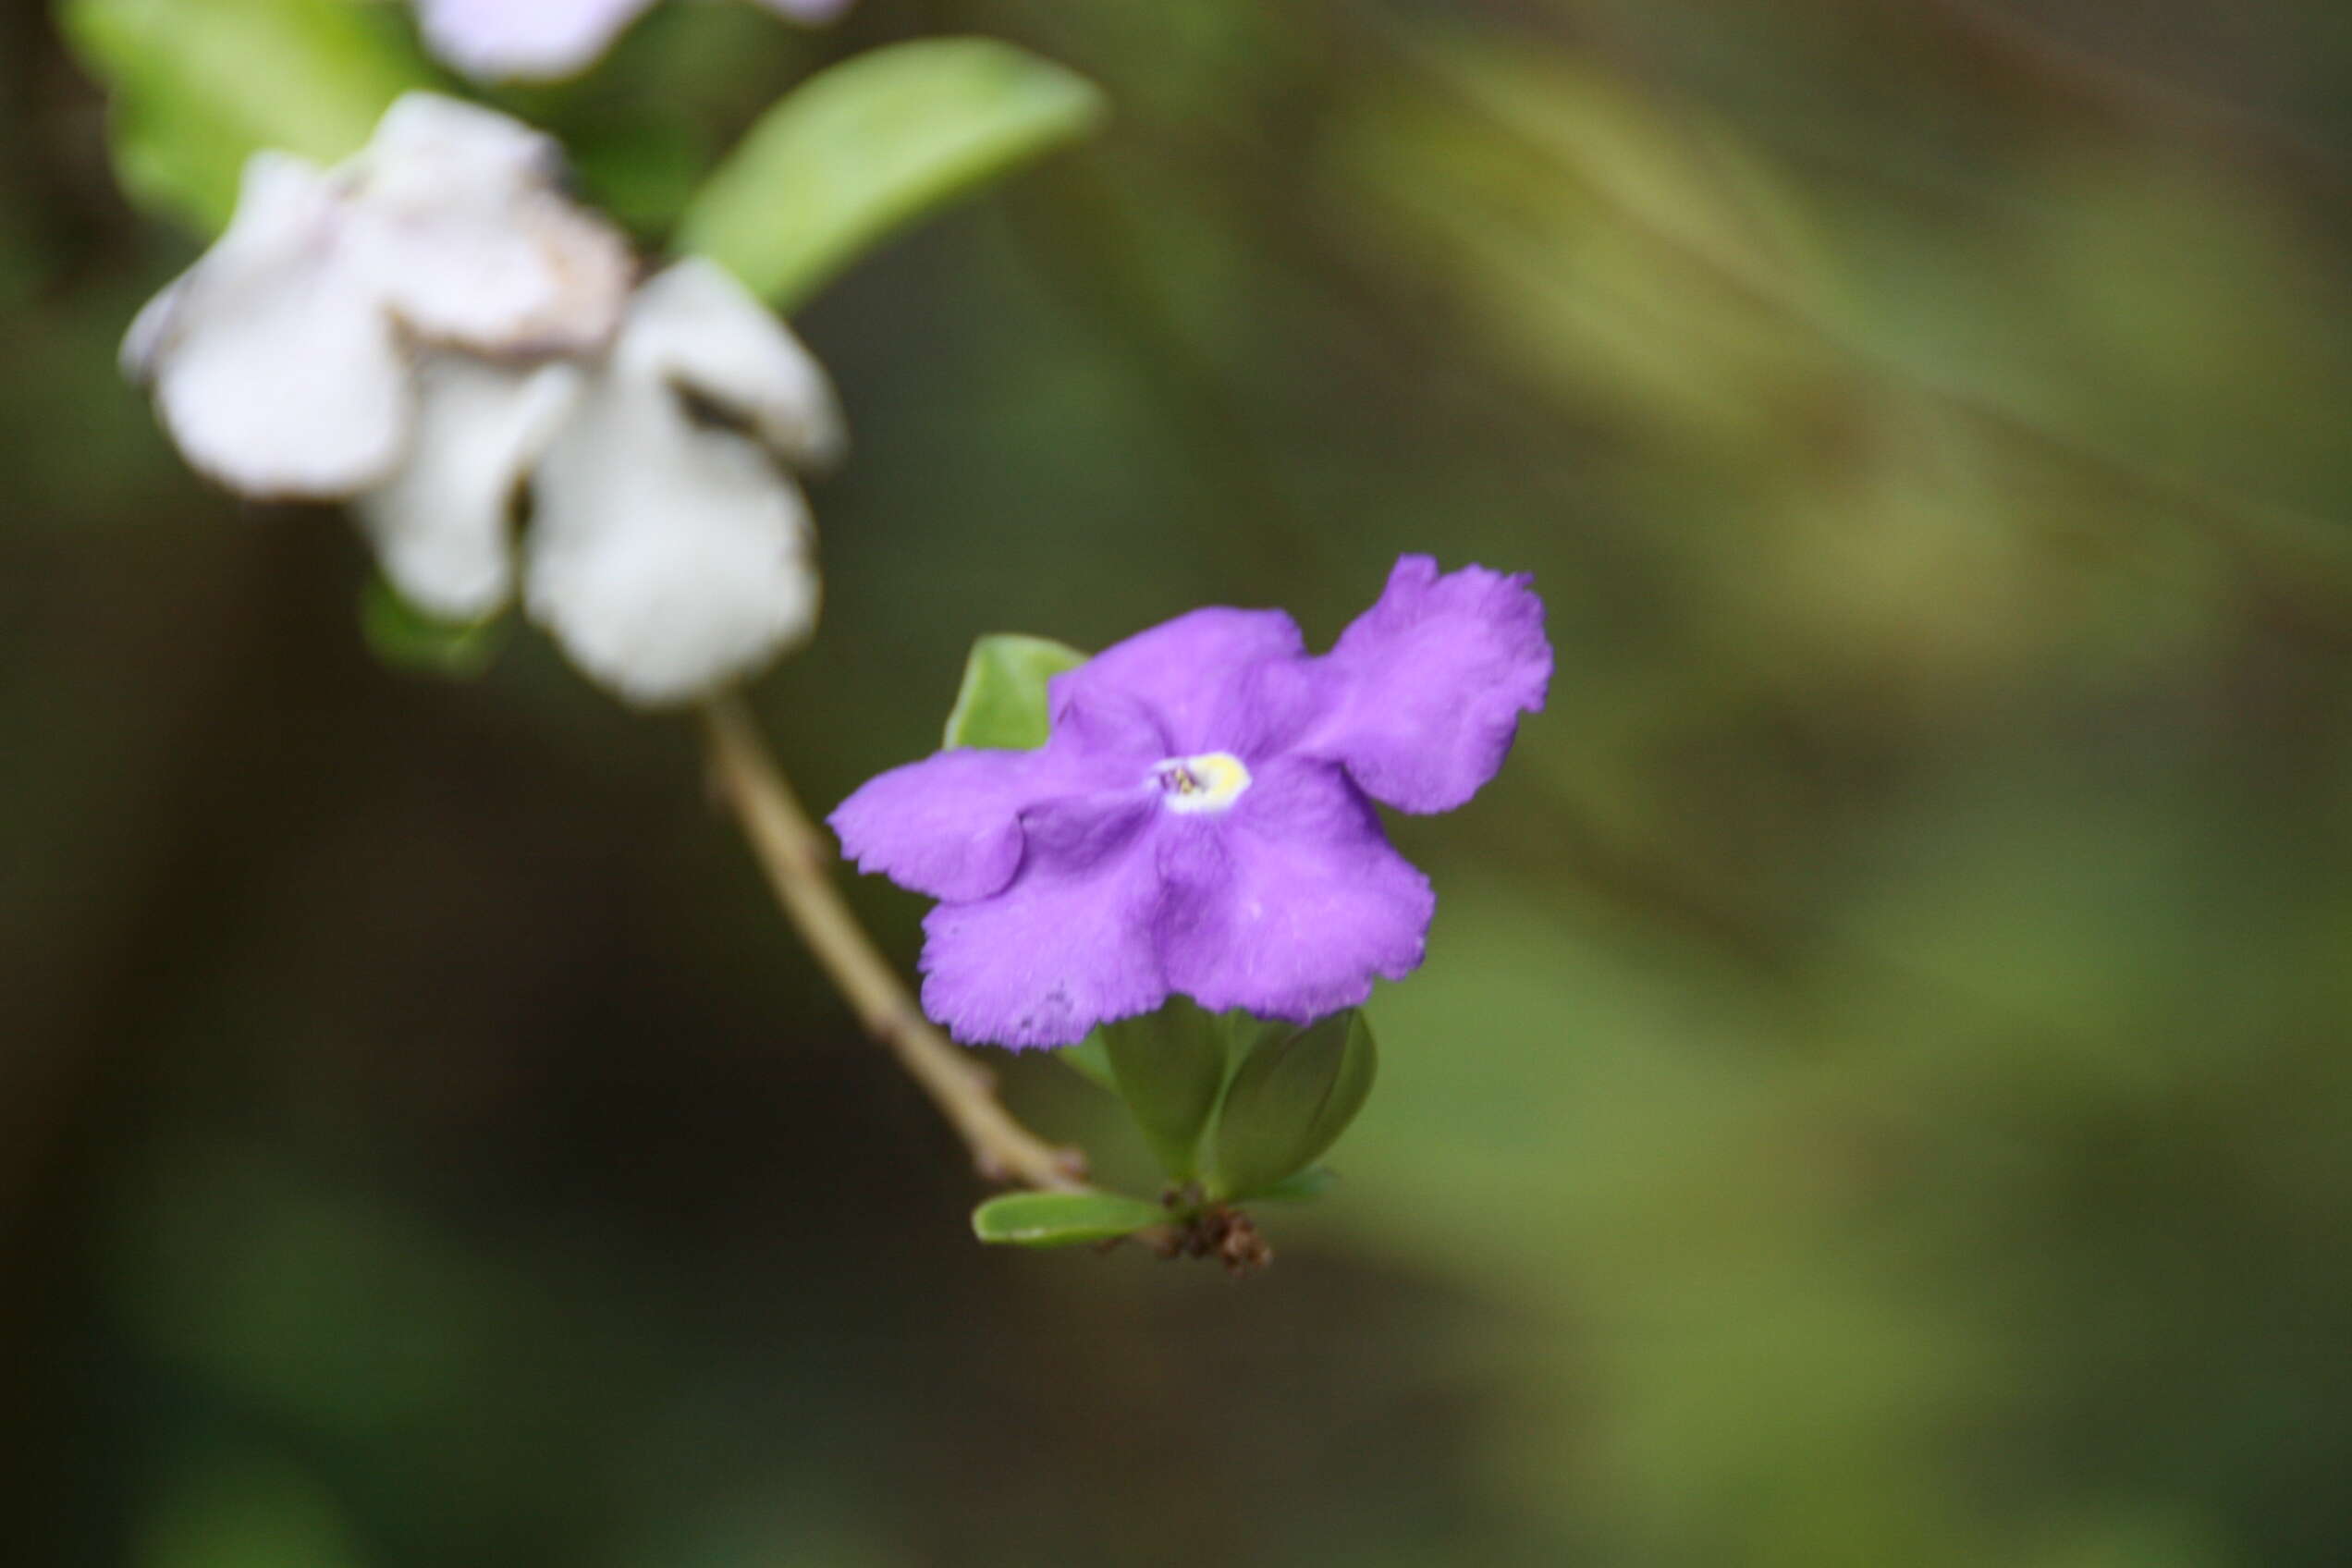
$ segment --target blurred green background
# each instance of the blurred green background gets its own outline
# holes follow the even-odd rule
[[[760,107],[817,64],[892,39],[958,31],[1004,36],[1092,76],[1116,108],[1107,133],[894,244],[827,290],[799,321],[843,387],[858,450],[820,491],[828,623],[756,700],[815,802],[930,748],[974,635],[1019,629],[1095,646],[1202,602],[1286,605],[1328,641],[1407,549],[1536,572],[1561,658],[1550,705],[1473,807],[1394,829],[1442,893],[1427,969],[1377,1000],[1385,1074],[1322,1205],[1268,1218],[1280,1264],[1248,1283],[1136,1255],[1001,1255],[967,1238],[975,1184],[934,1114],[858,1035],[767,903],[680,721],[631,717],[525,634],[472,686],[379,668],[354,630],[365,554],[332,513],[244,507],[191,479],[112,363],[126,322],[196,246],[125,205],[105,166],[103,103],[36,3],[0,11],[0,1306],[8,1534],[25,1562],[178,1568],[1162,1563],[2296,1565],[2352,1558],[2352,11],[2333,0],[1723,0],[866,3],[836,32],[800,34],[748,6],[665,6],[584,84],[506,96],[572,142],[589,191],[652,231]],[[1113,1105],[1049,1061],[1021,1062],[1008,1095],[1031,1121],[1139,1171]],[[870,882],[855,897],[911,968],[922,901]]]

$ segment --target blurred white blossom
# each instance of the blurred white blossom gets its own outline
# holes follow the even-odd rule
[[[626,698],[649,704],[684,700],[750,673],[813,630],[819,594],[811,521],[791,471],[831,461],[844,442],[839,412],[823,371],[781,322],[715,263],[687,259],[631,290],[635,264],[618,231],[560,195],[556,144],[502,115],[418,93],[395,104],[362,153],[329,171],[280,153],[258,153],[248,166],[237,215],[218,244],[139,314],[123,349],[129,374],[153,386],[164,424],[195,466],[251,496],[349,500],[390,582],[423,611],[459,621],[492,616],[518,596],[582,669]],[[527,487],[533,505],[527,538],[515,539],[516,501]]]
[[[217,245],[140,313],[123,348],[127,372],[153,387],[162,419],[191,464],[236,491],[262,497],[337,498],[387,478],[407,454],[415,416],[414,349],[427,345],[495,356],[594,349],[617,329],[635,270],[623,236],[560,194],[561,152],[554,141],[498,114],[433,94],[410,93],[388,109],[367,149],[330,170],[282,153],[259,153],[248,163],[234,219]]]
[[[415,0],[422,30],[429,45],[442,59],[477,80],[556,79],[578,73],[598,58],[620,31],[655,0]],[[772,10],[810,23],[830,20],[847,8],[851,0],[759,0]]]
[[[655,277],[637,293],[619,338],[534,476],[526,585],[528,609],[589,673],[633,701],[654,704],[686,699],[758,668],[813,631],[819,599],[813,532],[803,499],[782,465],[828,462],[843,445],[840,421],[823,373],[779,321],[717,264],[690,258]]]

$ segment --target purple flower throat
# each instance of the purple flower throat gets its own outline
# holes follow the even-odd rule
[[[1415,814],[1447,811],[1466,802],[1501,766],[1522,714],[1540,709],[1553,661],[1530,580],[1474,566],[1441,576],[1429,557],[1400,559],[1381,597],[1322,655],[1308,655],[1296,624],[1281,611],[1201,608],[1118,643],[1049,683],[1050,739],[1037,751],[952,750],[878,776],[843,802],[829,821],[858,866],[940,900],[925,919],[924,1008],[962,1041],[1023,1047],[1073,1045],[1096,1024],[1152,1011],[1178,993],[1214,1011],[1231,1009],[1303,1023],[1364,1001],[1376,978],[1400,978],[1419,965],[1435,900],[1427,879],[1388,844],[1373,802]]]

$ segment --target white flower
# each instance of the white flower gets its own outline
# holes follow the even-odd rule
[[[330,171],[277,152],[258,153],[247,165],[235,218],[218,244],[141,313],[123,347],[126,370],[153,388],[162,420],[191,464],[232,489],[259,497],[337,498],[389,477],[406,455],[416,410],[412,366],[417,349],[433,345],[495,356],[578,351],[607,341],[621,317],[635,267],[619,233],[559,194],[560,152],[553,141],[502,116],[433,94],[410,93],[391,106],[365,151]]]
[[[840,416],[823,372],[781,323],[715,263],[684,260],[630,293],[632,262],[616,232],[559,196],[554,143],[502,116],[426,94],[396,104],[362,154],[329,171],[273,153],[251,161],[237,216],[218,245],[139,315],[123,348],[131,374],[153,383],[164,423],[196,467],[246,495],[349,500],[389,582],[421,610],[453,620],[480,620],[521,597],[579,666],[629,701],[680,702],[748,674],[813,630],[819,594],[808,510],[790,471],[829,462],[843,444]],[[516,503],[527,484],[533,508],[527,539],[515,540]]]
[[[594,62],[629,23],[653,4],[655,0],[416,0],[421,26],[427,43],[441,58],[477,80],[549,79],[573,75]],[[846,9],[851,0],[762,0],[773,10],[811,23],[829,20]]]

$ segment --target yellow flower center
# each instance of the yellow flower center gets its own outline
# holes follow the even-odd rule
[[[1230,808],[1253,781],[1248,770],[1239,758],[1224,751],[1166,760],[1155,766],[1151,778],[1163,792],[1163,803],[1170,810],[1184,813],[1220,811]]]

